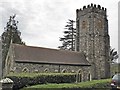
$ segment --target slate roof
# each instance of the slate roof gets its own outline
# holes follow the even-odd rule
[[[59,64],[74,65],[81,65],[88,66],[90,65],[88,61],[86,59],[84,55],[84,54],[78,52],[68,51],[62,50],[52,49],[40,47],[36,47],[23,45],[13,44],[14,53],[14,57],[16,62],[20,62],[25,63],[25,62],[34,63],[44,63],[55,64]]]

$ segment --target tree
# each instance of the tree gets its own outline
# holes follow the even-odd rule
[[[66,27],[65,25],[65,29],[66,29],[68,30],[64,31],[64,35],[65,34],[63,38],[60,38],[60,41],[62,41],[62,46],[57,47],[64,50],[69,50],[74,51],[75,49],[75,43],[76,29],[75,30],[74,25],[75,21],[73,20],[68,19],[69,21],[68,20]]]
[[[110,62],[114,62],[115,60],[119,58],[119,56],[117,52],[116,50],[115,52],[115,49],[110,48]]]
[[[20,37],[21,33],[22,32],[18,31],[18,26],[17,28],[18,21],[15,20],[16,15],[12,15],[14,16],[10,16],[9,21],[7,23],[6,27],[4,28],[4,32],[2,34],[2,44],[3,42],[2,46],[3,52],[2,50],[3,64],[4,65],[7,54],[11,43],[22,44],[26,44],[24,43],[23,43]]]

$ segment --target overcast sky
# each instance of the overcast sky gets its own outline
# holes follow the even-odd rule
[[[82,8],[85,5],[91,4],[92,3],[98,5],[98,4],[102,6],[103,7],[107,8],[108,22],[109,27],[110,41],[112,48],[118,49],[118,2],[119,0],[77,0],[1,0],[0,3],[0,26],[0,33],[1,35],[3,31],[7,21],[8,21],[10,15],[17,14],[16,19],[17,20],[19,21],[18,27],[21,33],[22,33],[21,37],[24,42],[28,45],[33,46],[45,47],[50,48],[56,48],[61,45],[62,45],[60,41],[59,42],[59,37],[62,37],[63,35],[64,27],[69,18],[75,20],[76,18],[76,9]]]

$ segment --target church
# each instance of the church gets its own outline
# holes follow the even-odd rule
[[[80,81],[85,81],[95,79],[99,79],[106,78],[110,77],[110,72],[109,57],[110,43],[110,39],[108,31],[108,27],[107,12],[106,8],[99,6],[101,5],[91,4],[92,5],[83,6],[83,8],[77,9],[76,12],[76,31],[77,31],[75,47],[75,51],[70,51],[54,49],[39,47],[30,46],[24,45],[15,44],[11,43],[5,62],[5,64],[4,73],[7,74],[11,72],[16,73],[26,72],[43,73],[79,73],[80,79]]]

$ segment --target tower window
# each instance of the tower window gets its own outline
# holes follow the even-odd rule
[[[87,27],[87,23],[88,22],[84,21],[82,23],[82,29],[85,29]]]

